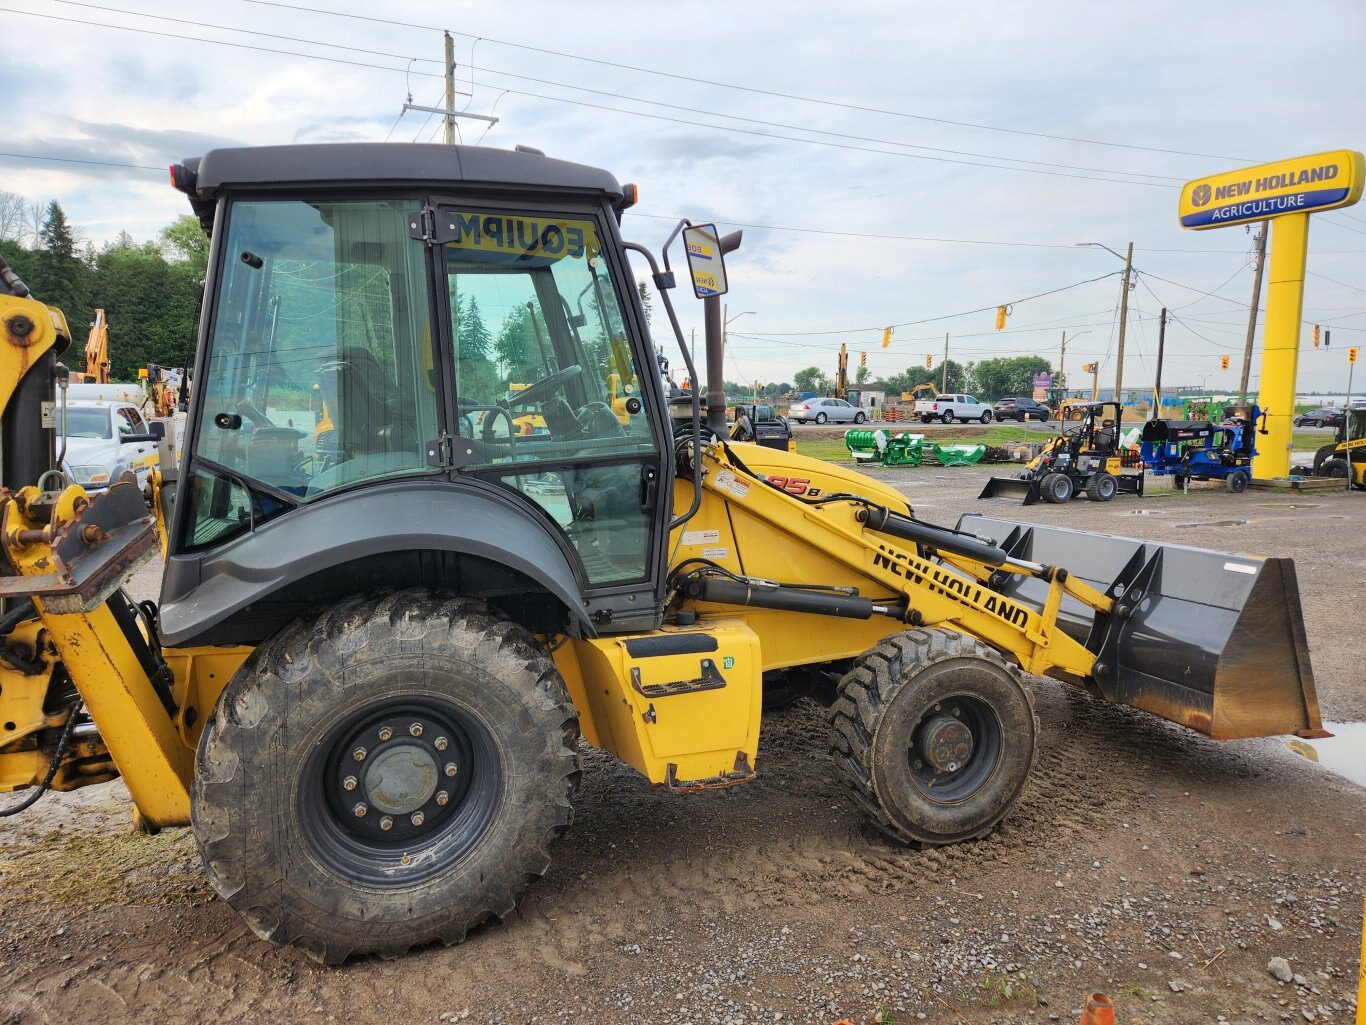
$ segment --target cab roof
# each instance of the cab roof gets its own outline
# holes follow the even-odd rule
[[[385,143],[344,143],[270,146],[216,149],[177,165],[190,173],[183,183],[172,171],[176,186],[186,192],[202,222],[211,221],[213,205],[219,193],[227,190],[306,186],[364,188],[416,185],[473,185],[489,188],[497,186],[596,193],[618,208],[626,193],[615,177],[605,170],[547,157],[540,151],[526,147],[509,150],[468,146]]]

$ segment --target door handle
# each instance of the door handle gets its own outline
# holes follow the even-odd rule
[[[642,512],[648,513],[652,511],[656,500],[658,485],[658,469],[653,466],[643,466],[641,473],[640,508]]]

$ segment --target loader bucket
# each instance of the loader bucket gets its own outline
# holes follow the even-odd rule
[[[1038,477],[1032,475],[1024,478],[1018,477],[1013,478],[993,477],[989,479],[978,497],[982,499],[996,498],[1008,500],[1021,500],[1021,504],[1026,506],[1036,504],[1041,500],[1040,481]]]
[[[1218,740],[1294,734],[1304,737],[1326,736],[1322,729],[1293,560],[1286,558],[1259,558],[967,514],[960,518],[958,528],[994,542],[1016,558],[1062,568],[1114,599],[1115,611],[1106,616],[1065,595],[1058,617],[1059,626],[1098,655],[1092,682],[1107,700],[1145,710]],[[1049,585],[1038,578],[999,574],[999,590],[1017,602],[1041,611]]]

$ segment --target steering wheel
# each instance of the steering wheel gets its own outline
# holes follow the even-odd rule
[[[508,409],[546,399],[583,372],[580,365],[570,365],[512,395],[505,403]]]
[[[507,418],[508,432],[506,440],[509,447],[509,451],[515,453],[515,449],[517,429],[509,409],[504,404],[486,408],[484,413],[481,432],[483,441],[492,444],[503,440],[496,437],[493,432],[493,425],[499,417]]]

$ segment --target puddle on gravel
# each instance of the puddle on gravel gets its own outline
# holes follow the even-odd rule
[[[1256,503],[1260,507],[1282,509],[1311,509],[1320,507],[1318,503]]]
[[[1143,509],[1129,511],[1127,515],[1133,516],[1141,516],[1160,515],[1161,511],[1157,510]]]
[[[1179,528],[1218,527],[1229,527],[1245,525],[1249,522],[1248,520],[1234,519],[1209,521],[1186,523],[1175,525]]]
[[[1366,787],[1366,722],[1324,723],[1324,728],[1335,735],[1331,738],[1311,740],[1292,739],[1288,742],[1291,749],[1302,756],[1359,785]]]

